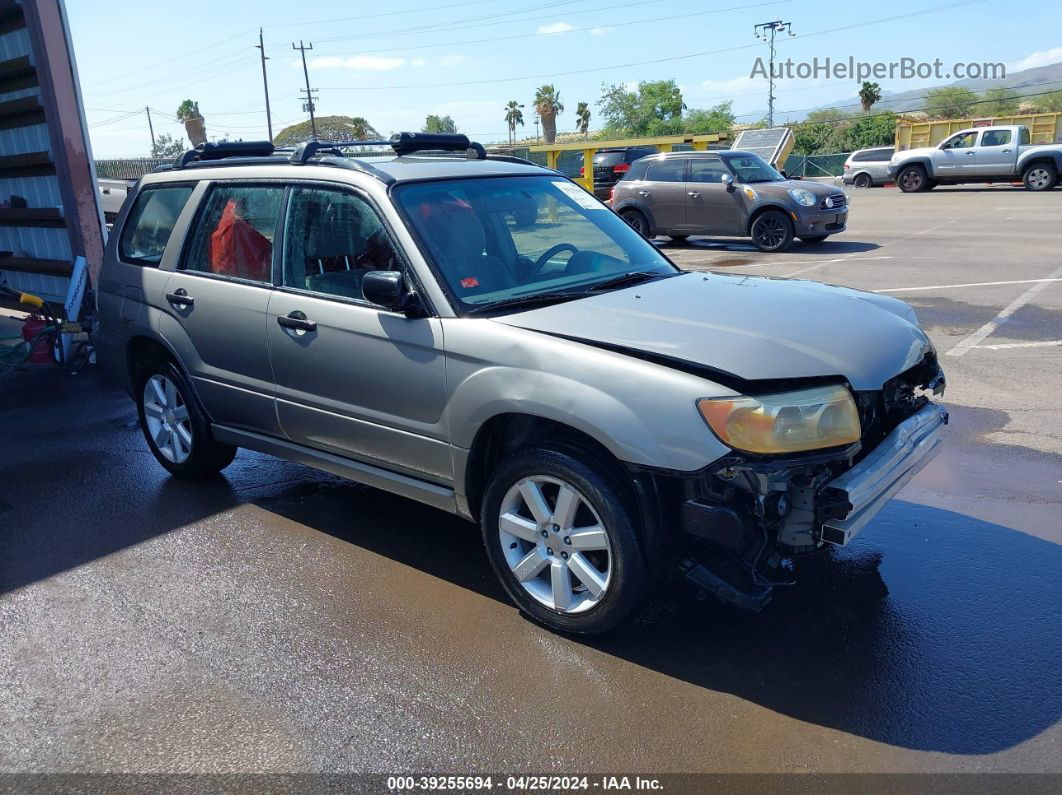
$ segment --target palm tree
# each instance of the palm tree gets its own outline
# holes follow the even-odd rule
[[[364,117],[352,117],[351,122],[355,135],[355,140],[370,140],[379,139],[382,137]]]
[[[582,133],[588,139],[588,132],[591,115],[588,102],[578,102],[576,111],[578,132]]]
[[[511,146],[515,142],[516,125],[523,126],[524,120],[522,110],[525,106],[514,100],[507,102],[506,109],[505,119],[507,123],[509,132],[509,142]]]
[[[186,99],[180,103],[175,115],[177,119],[183,122],[186,132],[193,147],[206,141],[205,121],[203,119],[196,101]]]
[[[864,114],[869,114],[871,107],[881,99],[881,90],[879,85],[875,82],[864,81],[859,92],[859,96]]]
[[[542,121],[544,138],[546,143],[554,143],[556,138],[556,120],[557,114],[565,111],[560,96],[553,85],[547,84],[537,88],[534,100],[534,107]]]

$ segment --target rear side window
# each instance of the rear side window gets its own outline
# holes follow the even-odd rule
[[[894,149],[875,149],[858,153],[852,158],[854,162],[868,162],[889,161],[894,153]]]
[[[216,185],[208,196],[205,207],[198,218],[184,265],[184,269],[258,282],[271,282],[274,237],[283,193],[283,187],[246,185]]]
[[[119,242],[119,255],[122,260],[152,267],[158,266],[177,220],[193,190],[192,186],[179,185],[144,189],[138,196],[128,217]]]
[[[1026,127],[1021,127],[1019,134],[1020,138],[1019,139],[1021,145],[1029,145],[1031,141],[1030,130]]]
[[[685,178],[684,174],[686,160],[682,159],[665,159],[651,162],[648,167],[646,179],[649,181],[666,182],[684,182]]]
[[[983,133],[981,145],[986,147],[991,146],[999,146],[1009,144],[1011,140],[1011,130],[990,130]]]

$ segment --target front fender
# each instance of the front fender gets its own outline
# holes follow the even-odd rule
[[[934,178],[934,169],[932,160],[924,156],[920,156],[902,160],[894,166],[891,163],[888,170],[890,178],[898,175],[901,170],[912,165],[922,165],[930,179]]]

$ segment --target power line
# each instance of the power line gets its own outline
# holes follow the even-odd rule
[[[744,50],[759,46],[757,43],[655,59],[593,67],[583,69],[501,78],[458,81],[447,83],[392,85],[325,87],[329,90],[348,90],[357,91],[380,90],[396,90],[416,88],[442,88],[533,80],[613,70],[638,66],[652,65]],[[923,15],[983,2],[987,0],[962,0],[957,2],[935,7],[822,30],[798,36],[797,38],[810,38]]]

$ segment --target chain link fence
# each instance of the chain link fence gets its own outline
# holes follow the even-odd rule
[[[173,164],[174,158],[133,158],[131,159],[112,159],[96,161],[97,177],[112,179],[128,179],[135,180],[154,170],[158,165]]]
[[[837,153],[835,154],[809,155],[792,154],[787,158],[783,167],[787,175],[791,177],[809,178],[822,177],[835,177],[843,174],[843,165],[851,153]]]

